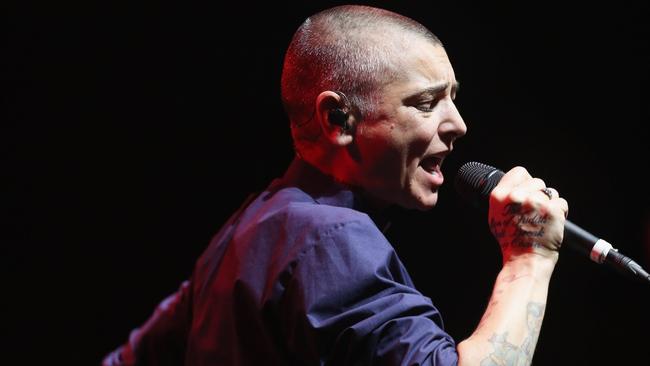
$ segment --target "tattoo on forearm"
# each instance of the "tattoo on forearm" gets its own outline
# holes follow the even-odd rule
[[[507,341],[508,332],[493,334],[489,341],[493,347],[493,352],[481,362],[480,366],[525,366],[531,364],[535,348],[539,335],[545,307],[545,304],[540,303],[530,302],[527,307],[527,318],[528,334],[520,346],[517,346]]]

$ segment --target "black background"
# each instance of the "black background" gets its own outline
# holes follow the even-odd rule
[[[270,179],[281,174],[292,158],[291,141],[279,97],[279,80],[283,53],[294,30],[308,15],[338,2],[284,3],[271,6],[245,2],[232,3],[136,2],[21,4],[3,3],[0,60],[3,92],[0,139],[3,222],[0,227],[3,273],[4,353],[28,365],[45,359],[57,364],[96,364],[104,354],[126,340],[129,330],[145,321],[159,300],[176,289],[214,233],[249,192],[264,188]],[[427,213],[399,212],[388,235],[421,291],[442,311],[447,330],[459,341],[470,334],[482,316],[501,258],[483,217],[459,200],[450,183],[457,168],[466,161],[477,160],[506,169],[522,164],[569,200],[571,220],[604,238],[645,267],[650,267],[650,196],[647,183],[650,64],[648,6],[624,1],[600,5],[569,6],[569,2],[446,3],[428,2],[373,3],[416,19],[442,38],[462,87],[456,102],[470,129],[444,167],[447,183],[442,189],[439,207]],[[563,251],[550,288],[549,301],[534,365],[650,365],[650,288],[595,264],[567,249]]]

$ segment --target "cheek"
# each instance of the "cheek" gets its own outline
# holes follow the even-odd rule
[[[363,157],[366,159],[365,163],[370,164],[381,163],[382,160],[389,159],[398,151],[401,144],[399,137],[399,131],[395,124],[387,123],[383,123],[371,127],[367,127],[361,130],[357,140]]]
[[[391,121],[385,121],[383,125],[375,126],[360,131],[363,136],[359,146],[362,160],[370,170],[371,176],[398,179],[403,182],[405,177],[412,175],[413,169],[417,168],[417,162],[426,153],[434,138],[436,130],[431,117],[426,118],[410,112],[404,112]]]
[[[404,164],[406,152],[408,145],[400,131],[395,125],[387,124],[380,129],[376,129],[372,131],[367,131],[362,140],[359,141],[359,147],[361,158],[361,169],[365,171],[366,179],[373,181],[372,185],[383,184],[393,185],[397,179],[401,181],[404,174]]]
[[[420,118],[413,123],[412,127],[407,133],[407,141],[408,139],[407,148],[407,160],[411,162],[417,159],[418,160],[426,154],[436,136],[436,126],[431,120],[427,120]]]

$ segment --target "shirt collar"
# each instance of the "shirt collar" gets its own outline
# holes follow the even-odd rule
[[[385,232],[390,225],[387,210],[371,210],[366,201],[360,193],[345,185],[337,181],[332,177],[322,172],[319,169],[297,157],[292,161],[284,176],[278,181],[274,183],[278,185],[277,189],[294,186],[299,188],[311,196],[318,204],[350,208],[368,214],[378,227]]]

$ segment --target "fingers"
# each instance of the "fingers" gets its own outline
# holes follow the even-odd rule
[[[536,208],[541,211],[550,213],[554,215],[560,215],[566,218],[568,214],[568,203],[555,188],[547,187],[545,183],[542,179],[532,177],[525,168],[519,166],[513,168],[504,175],[497,186],[492,190],[490,200],[495,200],[501,202],[512,202],[521,204],[528,207]]]
[[[538,192],[547,187],[542,179],[532,177],[525,168],[519,166],[513,168],[504,175],[491,193],[491,198],[501,201],[505,201],[508,197],[515,202],[522,202],[533,193],[537,191]]]
[[[565,218],[568,216],[568,202],[564,198],[560,197],[559,192],[555,188],[549,187],[544,187],[541,191],[547,198],[561,213]]]
[[[541,189],[541,192],[545,194],[549,199],[553,199],[553,197],[554,193],[552,189],[548,187],[544,187],[546,188]]]
[[[559,198],[554,198],[555,203],[554,207],[560,211],[562,215],[566,218],[568,217],[568,213],[569,207],[568,203],[564,198],[558,197]]]
[[[523,183],[523,182],[532,178],[525,168],[517,166],[513,168],[504,175],[499,182],[495,188],[491,191],[491,196],[499,200],[505,199],[508,194],[516,187]]]

